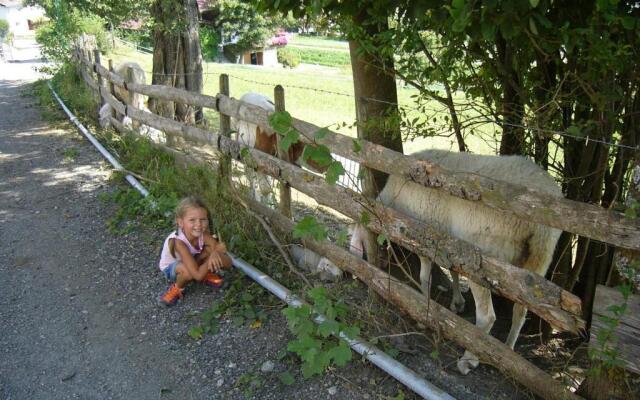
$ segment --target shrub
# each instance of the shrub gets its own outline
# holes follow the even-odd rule
[[[199,34],[201,45],[201,50],[204,61],[213,61],[217,58],[218,54],[218,46],[220,42],[220,34],[211,27],[204,25],[199,28]]]
[[[277,48],[277,58],[278,62],[282,64],[285,67],[294,68],[298,66],[300,62],[300,56],[295,52],[288,48]]]
[[[45,57],[51,60],[61,62],[67,59],[70,55],[72,44],[74,39],[84,33],[95,36],[98,49],[103,53],[108,52],[111,48],[111,42],[104,26],[104,22],[100,17],[94,16],[83,16],[76,12],[71,12],[60,19],[50,21],[40,26],[36,32],[36,41],[42,45],[42,52]]]
[[[6,20],[0,19],[0,42],[4,40],[4,38],[8,35],[9,31],[9,24]]]
[[[118,37],[124,40],[135,44],[140,47],[151,49],[153,48],[153,40],[151,27],[147,23],[143,23],[142,29],[116,29],[115,32]]]

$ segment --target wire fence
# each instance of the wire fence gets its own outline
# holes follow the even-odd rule
[[[572,131],[552,129],[524,124],[517,124],[493,118],[479,116],[473,118],[473,125],[485,124],[500,128],[507,127],[513,127],[544,135],[555,135],[576,140],[585,142],[586,145],[591,141],[610,147],[630,150],[635,151],[640,151],[640,146],[635,147],[605,140],[589,135],[582,135],[576,134]],[[411,111],[424,114],[425,112],[440,113],[448,113],[449,109],[441,103],[439,107],[415,106],[386,101],[369,97],[363,97],[362,100],[373,102],[382,103],[405,110]],[[355,98],[354,94],[334,91],[306,86],[286,84],[280,84],[286,88],[291,88],[313,92]],[[254,84],[273,87],[280,83],[261,81],[254,79],[250,79],[231,74],[226,74],[231,78]],[[144,54],[151,54],[153,50],[138,45],[119,38],[115,38],[120,42]],[[147,73],[157,76],[163,76],[192,75],[195,73],[168,74],[160,73],[154,73],[151,70]],[[486,105],[467,105],[475,109],[486,109]],[[219,75],[222,73],[216,72],[211,72],[205,71],[202,75]],[[356,176],[359,168],[353,167]],[[460,103],[454,106],[460,107]],[[355,184],[354,188],[359,186]],[[349,180],[352,178],[344,178]]]

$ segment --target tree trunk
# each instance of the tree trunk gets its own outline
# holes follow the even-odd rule
[[[202,60],[198,30],[198,15],[197,2],[193,0],[174,0],[169,2],[156,0],[151,7],[151,13],[156,23],[153,30],[154,44],[152,83],[184,89],[195,92],[201,93],[203,84],[202,75]],[[154,112],[162,116],[190,123],[202,121],[202,109],[174,102],[149,99],[149,108]],[[175,28],[176,22],[179,28]]]
[[[399,127],[388,128],[389,124],[383,123],[385,118],[398,113],[396,84],[393,72],[393,62],[391,58],[382,59],[367,53],[357,40],[350,40],[349,44],[353,76],[358,138],[364,139],[402,153],[402,142]],[[366,169],[363,175],[363,194],[370,199],[374,199],[385,185],[388,175],[382,172],[371,169]],[[362,26],[368,34],[366,39],[375,40],[374,35],[384,32],[389,26],[371,25],[366,25],[367,15],[365,9],[353,17],[354,24]],[[369,232],[365,240],[365,250],[369,261],[373,264],[378,264],[377,244],[374,233]]]
[[[502,137],[500,147],[500,155],[523,154],[524,150],[524,130],[522,127],[522,119],[524,115],[524,107],[522,97],[520,93],[522,89],[517,71],[513,69],[514,57],[514,48],[499,34],[496,41],[499,59],[498,62],[501,66],[498,70],[500,75],[501,87],[503,93],[500,106],[501,110]]]

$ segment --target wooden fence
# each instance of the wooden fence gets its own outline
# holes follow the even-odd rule
[[[385,207],[377,202],[363,199],[361,195],[345,187],[327,185],[322,177],[254,149],[247,149],[253,167],[312,197],[317,201],[357,220],[365,209],[377,215],[368,225],[371,230],[383,233],[393,241],[419,254],[428,256],[441,265],[459,272],[505,297],[522,304],[561,331],[579,332],[584,328],[579,298],[538,275],[482,254],[471,244],[456,239],[424,223]],[[470,201],[479,201],[487,206],[521,218],[557,228],[633,250],[640,250],[640,222],[593,205],[557,198],[520,186],[493,180],[487,177],[445,170],[433,162],[417,159],[366,141],[360,140],[360,151],[353,151],[352,139],[330,131],[320,142],[337,154],[369,168],[403,176],[413,181]],[[258,107],[228,97],[228,79],[221,77],[221,92],[214,97],[163,86],[127,83],[122,77],[101,66],[98,52],[91,60],[91,54],[77,51],[74,56],[80,61],[82,77],[104,102],[109,104],[119,113],[171,135],[211,146],[223,155],[239,161],[242,145],[228,137],[230,117],[248,121],[269,129],[268,112]],[[421,322],[478,355],[481,359],[511,376],[543,398],[574,398],[573,394],[543,371],[512,351],[505,345],[433,301],[427,301],[421,293],[334,245],[306,240],[305,244],[324,255],[343,269],[356,275],[384,297]],[[188,125],[122,104],[112,95],[113,90],[104,86],[104,81],[150,97],[213,109],[221,114],[220,134]],[[285,232],[294,228],[290,219],[259,204],[252,203],[256,210],[268,216],[273,223]],[[294,127],[311,138],[320,127],[294,118]],[[121,128],[119,121],[112,117],[113,125]]]

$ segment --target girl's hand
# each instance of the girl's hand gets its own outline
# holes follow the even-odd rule
[[[217,251],[214,251],[210,256],[207,263],[207,267],[209,271],[214,272],[219,272],[223,267],[224,266],[223,261],[220,255]]]

